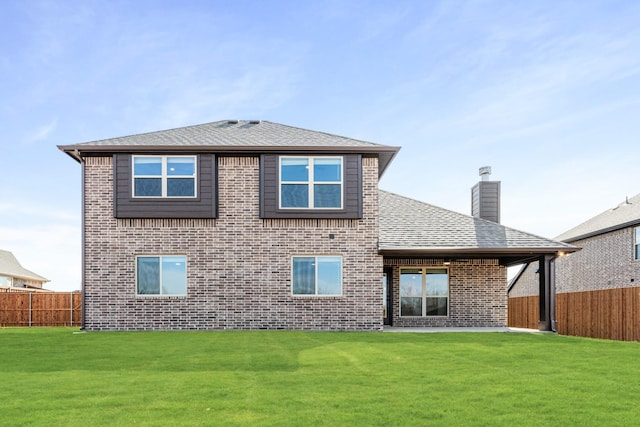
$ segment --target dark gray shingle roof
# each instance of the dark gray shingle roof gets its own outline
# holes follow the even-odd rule
[[[469,250],[473,252],[480,250],[501,250],[512,251],[516,250],[559,251],[565,250],[574,251],[574,247],[565,243],[555,241],[517,230],[489,221],[452,211],[388,192],[380,190],[380,219],[379,246],[381,251],[408,250]]]
[[[0,250],[0,275],[37,281],[48,282],[49,280],[33,272],[22,267],[11,251]]]
[[[379,144],[344,137],[322,132],[314,131],[266,121],[254,121],[242,120],[236,121],[225,120],[214,122],[159,131],[101,140],[76,145],[80,148],[84,146],[218,146],[231,147],[298,147],[302,146],[349,147],[385,147]]]
[[[194,150],[201,152],[257,152],[261,153],[272,152],[335,152],[367,153],[379,156],[379,174],[381,175],[400,148],[335,135],[328,133],[304,129],[266,121],[234,120],[223,120],[214,122],[165,130],[75,144],[59,146],[59,148],[79,161],[82,155],[101,153],[128,152],[159,150],[167,151]]]
[[[633,225],[640,224],[640,194],[639,194],[604,212],[567,231],[556,237],[556,240],[570,242],[593,236]]]

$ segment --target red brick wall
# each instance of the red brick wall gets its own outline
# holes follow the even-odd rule
[[[393,284],[393,326],[406,327],[502,327],[507,325],[507,272],[505,267],[500,266],[497,260],[479,260],[453,261],[447,266],[449,273],[449,315],[445,317],[400,317],[399,273],[401,267],[414,266],[436,267],[443,268],[442,260],[426,259],[388,259],[384,262],[386,266],[393,266],[392,280]]]
[[[363,220],[264,220],[259,218],[259,162],[257,157],[219,157],[219,218],[192,220],[163,219],[149,220],[117,219],[113,218],[113,175],[111,158],[87,158],[84,171],[85,211],[85,327],[89,330],[172,329],[250,329],[378,330],[382,327],[381,304],[382,257],[377,252],[378,217],[377,158],[363,158]],[[178,254],[187,256],[187,295],[183,297],[136,297],[135,276],[135,256],[142,254]],[[295,297],[291,295],[291,255],[341,255],[343,259],[343,295],[339,297]]]

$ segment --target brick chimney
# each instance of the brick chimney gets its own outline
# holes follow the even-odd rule
[[[491,166],[487,166],[479,168],[479,174],[481,179],[471,190],[471,212],[472,216],[495,222],[500,224],[500,181],[490,181],[491,170]]]

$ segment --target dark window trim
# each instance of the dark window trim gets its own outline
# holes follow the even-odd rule
[[[279,170],[279,157],[292,157],[287,155],[269,154],[261,154],[260,159],[260,217],[278,219],[361,219],[363,215],[363,199],[362,154],[335,154],[327,153],[324,157],[343,157],[343,209],[306,209],[279,208],[280,193]],[[322,157],[321,155],[309,155],[313,157]]]
[[[212,154],[204,154],[192,153],[197,159],[197,166],[198,176],[196,177],[197,193],[196,197],[145,198],[133,197],[132,190],[133,186],[132,157],[135,153],[113,155],[113,192],[114,196],[113,211],[114,218],[154,218],[187,219],[217,218],[218,173],[217,168],[217,157]],[[150,153],[150,154],[165,155],[161,153]]]

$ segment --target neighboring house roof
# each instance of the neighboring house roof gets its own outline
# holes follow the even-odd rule
[[[15,278],[38,281],[44,282],[48,282],[49,280],[33,272],[22,267],[18,261],[12,253],[4,250],[0,250],[0,275],[9,276]]]
[[[441,257],[498,257],[504,265],[518,264],[545,254],[557,252],[573,252],[579,249],[574,246],[513,229],[494,222],[459,213],[381,190],[379,200],[380,206],[379,249],[384,255],[435,255]]]
[[[557,240],[567,242],[572,242],[601,234],[636,225],[640,225],[640,194],[626,200],[617,206],[602,213],[563,233],[555,238]]]
[[[314,153],[319,151],[336,152],[370,153],[380,156],[379,174],[381,175],[400,148],[353,139],[322,132],[309,130],[266,121],[254,120],[223,120],[209,123],[166,130],[63,146],[58,147],[79,161],[82,154],[95,155],[101,153],[159,151],[193,151],[194,147],[203,152],[258,152],[262,153],[281,152]]]

